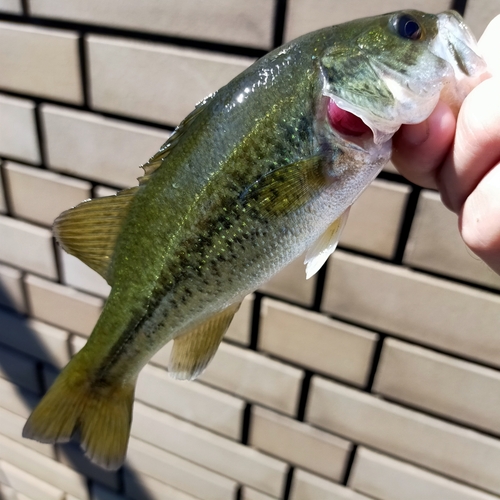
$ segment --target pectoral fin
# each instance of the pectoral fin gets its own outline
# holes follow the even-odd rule
[[[337,246],[343,229],[347,220],[350,208],[350,206],[339,218],[335,220],[310,248],[307,253],[305,258],[306,272],[306,279],[311,278],[323,265],[331,254],[333,253]]]
[[[235,303],[224,310],[216,314],[203,323],[192,330],[175,339],[169,360],[168,371],[173,378],[191,380],[197,377],[205,368],[214,356],[221,341],[234,315],[239,308],[241,303]]]
[[[64,250],[78,258],[106,279],[108,283],[112,285],[112,278],[109,272],[109,267],[114,250],[116,241],[131,202],[139,187],[135,187],[119,192],[117,195],[89,200],[81,203],[75,207],[64,212],[55,220],[53,227],[54,234]]]

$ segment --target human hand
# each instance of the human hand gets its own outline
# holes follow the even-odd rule
[[[459,230],[467,246],[500,275],[500,57],[497,52],[500,45],[500,15],[489,24],[479,42],[479,46],[493,76],[479,84],[464,100],[457,119],[445,103],[440,102],[430,117],[424,123],[403,126],[394,138],[393,162],[402,175],[418,185],[439,190],[444,204],[458,215]]]

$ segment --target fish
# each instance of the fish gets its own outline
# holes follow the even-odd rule
[[[214,355],[242,300],[304,252],[307,279],[319,270],[336,247],[351,205],[391,158],[391,138],[401,125],[425,121],[443,95],[456,110],[487,69],[472,35],[459,15],[450,10],[436,15],[407,10],[331,26],[300,37],[268,53],[194,108],[144,167],[138,185],[108,197],[86,201],[58,216],[52,229],[60,245],[106,279],[112,289],[87,344],[68,363],[27,420],[22,436],[47,443],[66,442],[76,436],[88,458],[105,469],[115,470],[124,463],[131,426],[135,384],[140,370],[161,347],[173,340],[168,370],[174,378],[191,380],[200,375]]]

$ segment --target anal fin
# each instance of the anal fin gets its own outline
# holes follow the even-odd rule
[[[212,316],[204,322],[188,332],[175,339],[169,360],[168,371],[173,378],[185,380],[190,380],[194,379],[202,373],[215,354],[220,343],[234,315],[239,308],[241,303],[235,303],[222,311]]]

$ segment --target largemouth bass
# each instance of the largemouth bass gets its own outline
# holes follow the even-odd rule
[[[174,340],[168,371],[178,379],[194,379],[212,359],[242,299],[307,250],[306,277],[313,276],[334,250],[350,206],[390,159],[392,136],[403,123],[419,123],[428,117],[444,92],[456,109],[486,69],[476,50],[475,41],[458,14],[450,12],[432,15],[416,11],[404,11],[355,21],[309,33],[269,53],[204,101],[183,121],[155,156],[146,163],[138,185],[110,197],[87,201],[65,212],[55,221],[54,232],[62,247],[105,277],[112,288],[103,311],[85,347],[68,364],[27,421],[23,435],[43,442],[66,442],[76,433],[89,459],[106,468],[117,469],[124,461],[130,429],[135,384],[139,371],[165,343]]]

